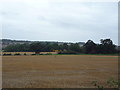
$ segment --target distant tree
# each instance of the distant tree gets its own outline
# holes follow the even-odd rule
[[[115,45],[113,43],[111,39],[101,39],[100,42],[101,40],[101,44],[99,46],[99,52],[103,54],[111,54],[116,53]]]
[[[52,50],[59,50],[59,46],[58,43],[54,43],[53,45],[52,43]]]
[[[9,52],[37,52],[35,53],[44,52],[50,52],[54,50],[58,50],[60,52],[58,53],[65,54],[76,54],[80,53],[93,54],[109,54],[120,53],[120,49],[117,49],[116,45],[114,45],[111,39],[101,39],[100,42],[102,43],[98,44],[94,43],[92,40],[88,40],[81,48],[79,45],[79,43],[73,43],[68,45],[68,43],[64,43],[60,45],[58,43],[54,42],[55,43],[51,42],[53,43],[49,42],[37,42],[30,44],[16,44],[10,45],[5,48],[4,47],[4,51]]]
[[[77,53],[81,53],[81,49],[78,43],[74,43],[76,44],[71,44],[69,47],[70,50],[76,52]]]
[[[46,43],[44,46],[44,50],[42,51],[51,52],[53,50],[52,45],[50,43]]]
[[[11,45],[10,45],[4,48],[5,53],[6,52],[15,52],[16,51],[15,46]]]
[[[23,52],[30,51],[30,45],[28,44],[17,44],[13,45],[10,45],[5,48],[4,47],[4,51],[9,52]]]
[[[85,51],[84,49],[85,53],[90,54],[95,54],[96,52],[96,46],[97,46],[92,40],[88,40],[83,47],[84,47]]]
[[[39,42],[35,43],[30,44],[30,50],[37,53],[44,51],[43,48],[44,50],[44,44],[43,44]]]
[[[66,44],[68,43],[64,43],[63,45],[63,49],[68,50],[69,48],[70,47]]]

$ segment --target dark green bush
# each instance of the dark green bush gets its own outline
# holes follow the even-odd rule
[[[35,54],[30,54],[33,55],[37,55]]]
[[[25,52],[24,55],[27,55]]]
[[[16,53],[13,55],[22,55],[20,53]]]
[[[3,56],[8,56],[13,54],[3,54]]]

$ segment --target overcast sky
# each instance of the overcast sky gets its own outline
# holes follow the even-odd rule
[[[29,40],[50,41],[57,41],[78,42],[85,42],[90,39],[97,43],[100,42],[100,39],[111,38],[116,45],[118,42],[118,3],[116,2],[74,2],[74,0],[64,2],[53,2],[47,1],[41,2],[41,0],[36,2],[35,0],[31,1],[27,0],[24,2],[2,2],[2,7],[0,10],[0,17],[2,17],[2,38],[14,39],[19,40]]]

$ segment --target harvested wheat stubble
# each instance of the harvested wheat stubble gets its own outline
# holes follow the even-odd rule
[[[85,55],[50,55],[46,56],[3,56],[3,88],[80,88],[95,87],[90,83],[95,80],[99,80],[100,81],[102,85],[106,85],[105,81],[111,77],[112,77],[117,80],[118,78],[118,57],[116,56],[103,56]]]

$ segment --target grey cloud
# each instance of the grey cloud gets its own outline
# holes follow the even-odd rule
[[[42,3],[44,4],[38,3],[32,3],[30,4],[29,2],[23,3],[4,3],[4,7],[1,14],[4,16],[3,21],[3,26],[4,24],[3,31],[4,35],[3,38],[21,39],[36,40],[49,40],[68,41],[85,41],[89,39],[91,39],[98,43],[101,38],[111,38],[116,44],[118,43],[117,38],[117,18],[118,20],[117,15],[118,15],[117,10],[117,3],[110,3],[112,2],[104,3],[99,3],[101,2],[93,3],[88,3],[90,2],[84,3],[75,3],[73,0],[73,3]]]

